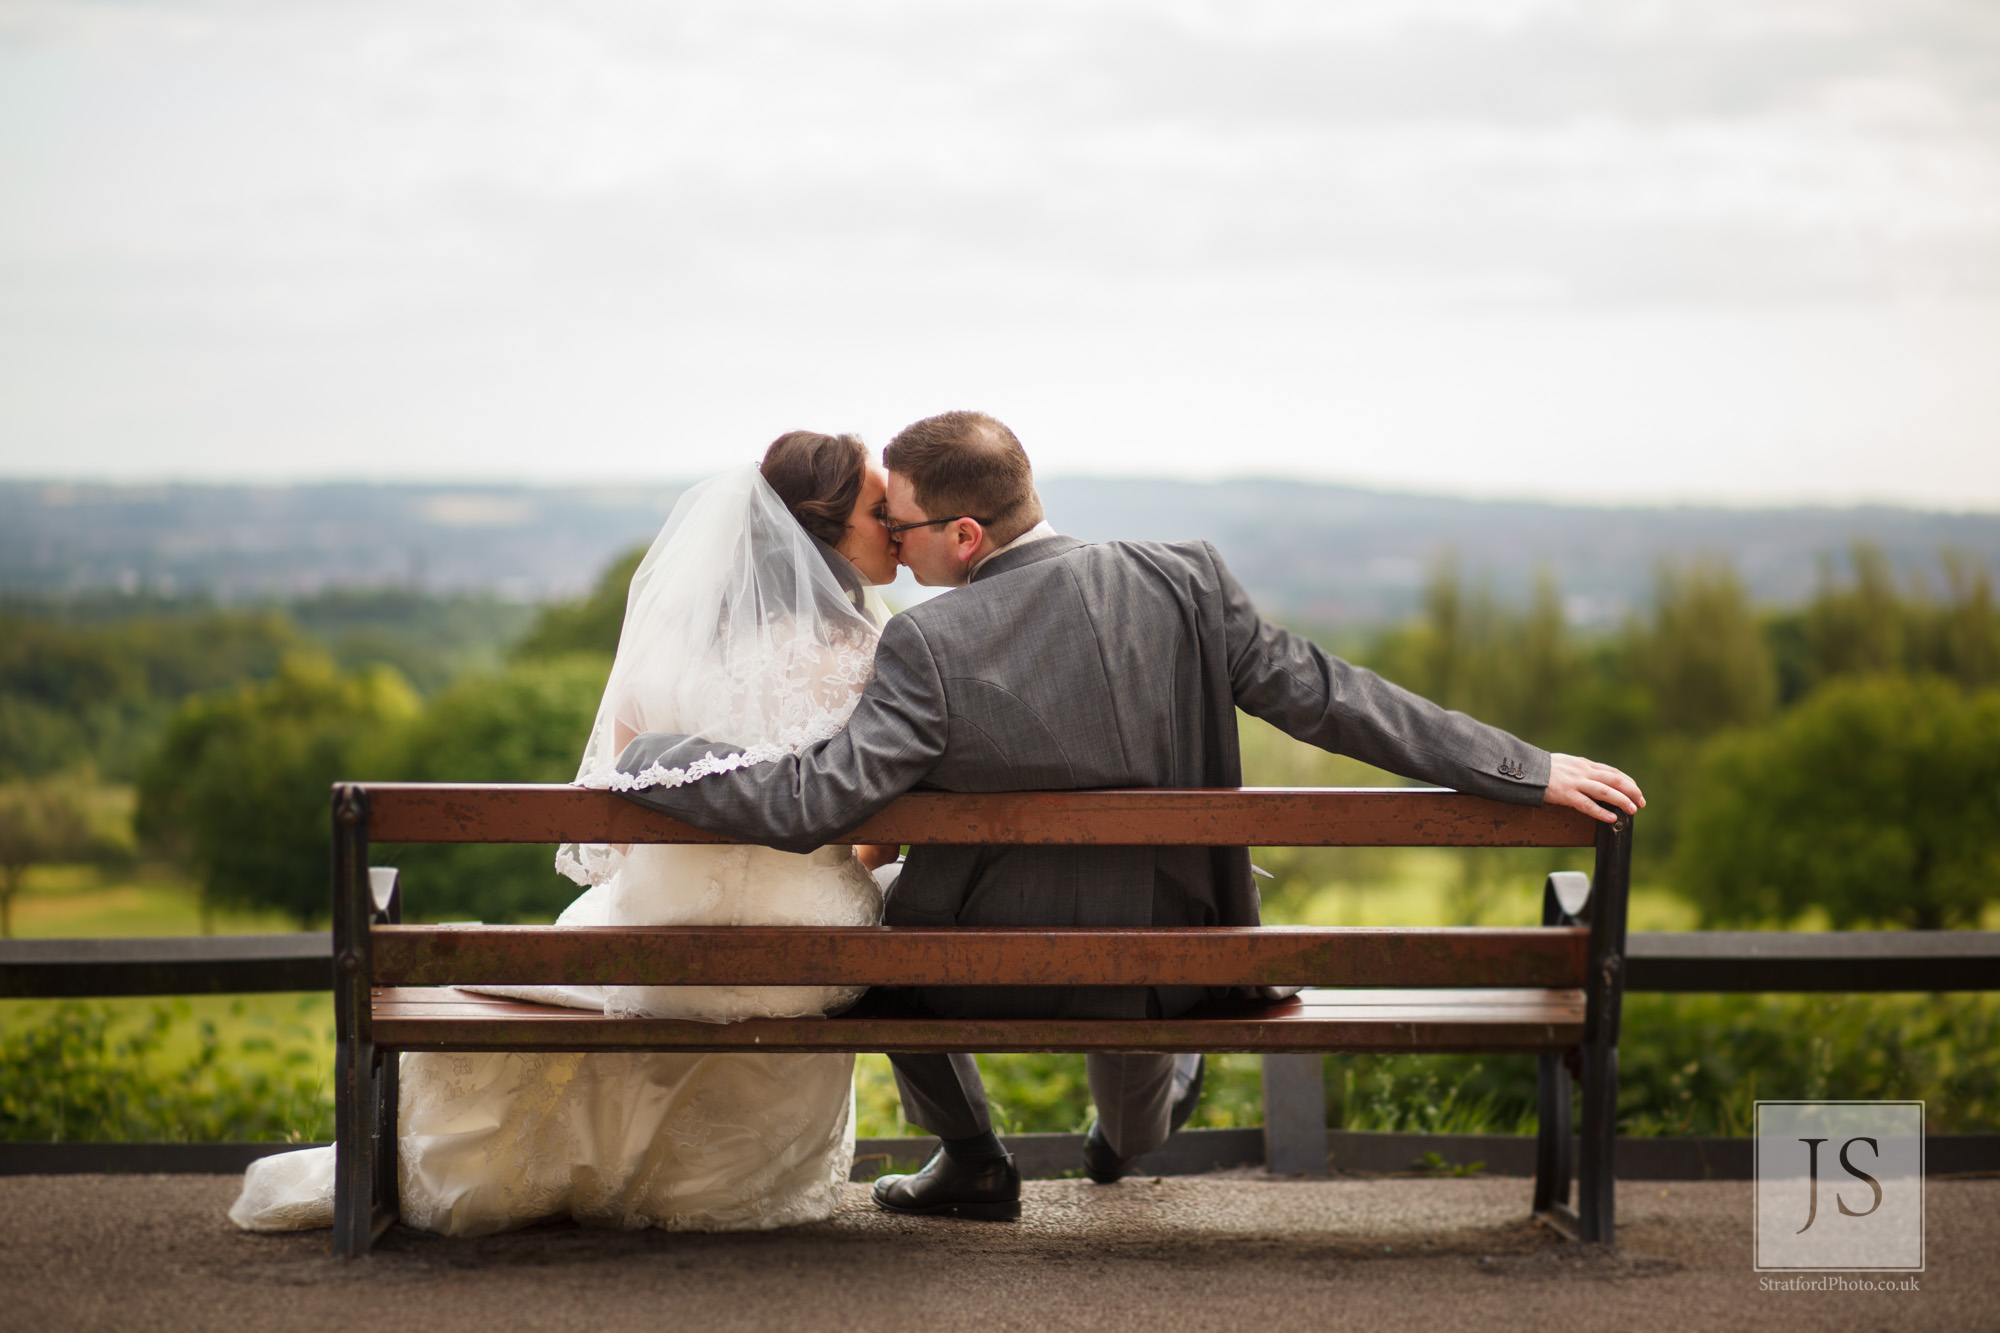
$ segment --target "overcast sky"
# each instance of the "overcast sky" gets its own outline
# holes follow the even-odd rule
[[[879,445],[910,419],[956,406],[984,407],[1013,424],[1044,473],[1294,474],[1424,490],[1650,500],[1888,500],[2000,509],[2000,7],[1990,0],[1362,3],[664,3],[660,0],[41,4],[0,0],[0,475],[111,478],[682,479],[749,457],[784,428],[854,429]]]

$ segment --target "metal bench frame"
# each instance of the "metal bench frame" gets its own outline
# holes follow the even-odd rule
[[[959,929],[404,927],[396,871],[368,866],[371,842],[733,842],[603,793],[565,786],[338,784],[333,794],[333,938],[337,1044],[335,1253],[361,1256],[397,1217],[397,1059],[402,1050],[1231,1050],[1270,1053],[1369,1051],[1530,1051],[1539,1055],[1539,1128],[1533,1214],[1580,1240],[1611,1243],[1615,1229],[1613,1150],[1632,826],[1629,816],[1607,825],[1566,809],[1512,806],[1438,789],[1180,789],[982,794],[910,793],[846,837],[853,842],[1066,845],[1595,847],[1594,874],[1552,873],[1544,890],[1543,925],[1529,928]],[[1271,1009],[1201,1010],[1174,1020],[957,1020],[878,1014],[720,1025],[604,1016],[434,989],[452,984],[1162,985],[1335,987]]]

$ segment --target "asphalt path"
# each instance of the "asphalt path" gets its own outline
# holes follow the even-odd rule
[[[1564,1242],[1526,1219],[1529,1182],[1512,1179],[1277,1180],[1250,1174],[1129,1180],[1108,1188],[1070,1180],[1029,1182],[1023,1221],[996,1225],[881,1215],[857,1184],[830,1222],[776,1232],[719,1234],[615,1233],[555,1224],[473,1241],[440,1238],[395,1228],[365,1261],[331,1258],[325,1232],[266,1237],[235,1232],[223,1215],[238,1185],[234,1177],[0,1177],[0,1330],[317,1330],[511,1333],[515,1330],[1014,1330],[1069,1329],[1224,1330],[1341,1329],[1560,1333],[1564,1330],[2000,1330],[2000,1179],[1932,1181],[1928,1196],[1928,1267],[1915,1292],[1764,1291],[1752,1266],[1748,1183],[1627,1183],[1620,1186],[1621,1241],[1613,1250]]]

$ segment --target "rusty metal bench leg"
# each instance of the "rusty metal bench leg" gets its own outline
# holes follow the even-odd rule
[[[397,1090],[395,1055],[380,1052],[372,1037],[370,926],[401,918],[395,871],[369,871],[367,796],[359,786],[343,784],[335,789],[333,804],[334,983],[336,1011],[336,1166],[333,1252],[344,1257],[363,1256],[397,1215],[395,1141]]]
[[[1587,1242],[1612,1243],[1615,1233],[1615,1163],[1614,1159],[1617,1091],[1617,1049],[1586,1045],[1583,1050],[1582,1108],[1579,1150],[1579,1238]]]
[[[1587,1007],[1582,1051],[1578,1213],[1580,1240],[1608,1244],[1615,1240],[1615,1141],[1617,1122],[1618,1066],[1617,1044],[1622,1004],[1632,825],[1631,817],[1622,815],[1615,823],[1599,827],[1595,871],[1587,913],[1591,930],[1586,978]]]
[[[1548,1052],[1538,1057],[1538,1130],[1533,1211],[1535,1216],[1572,1240],[1580,1234],[1579,1220],[1572,1204],[1575,1151],[1571,1068],[1578,1052]],[[1545,881],[1541,924],[1553,927],[1574,927],[1586,918],[1590,896],[1590,879],[1580,872],[1556,872]]]
[[[1571,1203],[1574,1155],[1571,1076],[1562,1054],[1544,1054],[1538,1057],[1538,1130],[1533,1213],[1572,1238],[1579,1234],[1578,1220]]]

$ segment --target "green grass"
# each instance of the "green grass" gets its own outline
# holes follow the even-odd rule
[[[1589,852],[1514,850],[1468,852],[1439,849],[1312,849],[1262,848],[1253,850],[1253,863],[1274,873],[1274,879],[1259,878],[1266,924],[1333,926],[1533,925],[1541,921],[1541,898],[1545,876],[1553,870],[1591,870]],[[1628,905],[1628,929],[1639,931],[1684,931],[1698,928],[1695,909],[1663,885],[1636,884]]]
[[[38,866],[30,869],[13,907],[14,936],[21,938],[71,938],[188,935],[203,933],[199,894],[191,882],[157,866],[141,866],[107,870],[91,866]],[[298,923],[282,913],[218,909],[213,918],[214,933],[227,934],[295,932]]]

